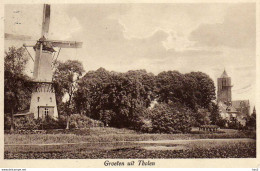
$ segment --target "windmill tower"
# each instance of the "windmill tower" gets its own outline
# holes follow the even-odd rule
[[[61,48],[78,48],[82,47],[82,42],[52,40],[48,40],[48,36],[50,21],[50,15],[51,10],[50,5],[44,3],[43,12],[43,17],[41,37],[34,46],[28,46],[24,44],[24,47],[33,47],[35,54],[34,64],[33,77],[33,85],[30,106],[29,113],[33,113],[35,119],[41,118],[44,119],[48,116],[50,117],[57,118],[58,114],[56,102],[55,91],[52,80],[53,73],[52,68],[54,54],[55,50],[54,48],[57,47],[59,48],[59,52]],[[5,39],[20,40],[29,40],[30,36],[19,35],[5,34]],[[59,53],[58,54],[56,60],[58,57]]]

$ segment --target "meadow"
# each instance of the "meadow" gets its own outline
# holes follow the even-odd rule
[[[105,128],[90,128],[92,129],[78,130],[50,130],[45,133],[47,134],[5,134],[5,159],[18,159],[51,158],[59,159],[68,158],[76,158],[80,159],[89,158],[242,158],[254,158],[256,155],[256,141],[254,135],[247,132],[229,129],[223,129],[216,132],[211,132],[199,131],[195,128],[190,134],[143,134],[127,129]]]

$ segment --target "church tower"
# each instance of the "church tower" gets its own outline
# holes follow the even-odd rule
[[[231,82],[231,77],[228,76],[225,70],[224,71],[221,76],[222,77],[218,78],[217,83],[217,100],[218,102],[222,102],[227,105],[231,105],[232,98],[230,97],[232,97],[231,90],[232,87]]]

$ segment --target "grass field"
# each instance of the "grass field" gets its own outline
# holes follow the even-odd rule
[[[158,140],[168,140],[189,139],[212,139],[235,138],[255,138],[255,134],[249,134],[249,133],[236,130],[226,129],[221,131],[217,133],[212,133],[194,130],[189,134],[141,134],[134,131],[125,129],[107,128],[90,128],[92,129],[80,130],[70,130],[72,131],[60,130],[50,131],[45,134],[5,134],[4,141],[5,144],[41,144],[64,143],[73,143],[96,142],[102,142],[125,141],[135,141]]]
[[[74,130],[70,131],[58,130],[54,130],[50,131],[45,134],[30,134],[26,135],[18,134],[5,134],[5,159],[18,159],[51,158],[55,158],[59,159],[66,158],[76,158],[80,159],[87,158],[231,158],[250,157],[252,158],[256,156],[256,141],[254,135],[249,133],[236,130],[222,130],[217,133],[211,133],[199,131],[195,129],[189,134],[140,134],[130,130],[125,129],[105,128],[92,128],[94,129],[82,130]]]

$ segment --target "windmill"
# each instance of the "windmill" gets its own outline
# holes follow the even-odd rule
[[[53,55],[55,51],[54,47],[59,47],[59,53],[61,48],[78,48],[82,47],[82,42],[70,41],[48,40],[48,36],[50,20],[50,14],[51,10],[50,5],[44,3],[43,12],[43,16],[41,37],[34,46],[28,46],[24,44],[24,47],[33,47],[35,54],[35,60],[30,56],[34,62],[33,79],[33,85],[30,105],[30,109],[28,114],[33,114],[35,119],[41,118],[45,120],[46,116],[57,118],[58,114],[56,102],[55,91],[52,80],[53,73],[52,68],[52,64],[54,59],[54,55]],[[19,35],[5,34],[5,39],[18,40],[26,40],[30,39],[30,36]],[[59,54],[55,57],[57,58]]]

